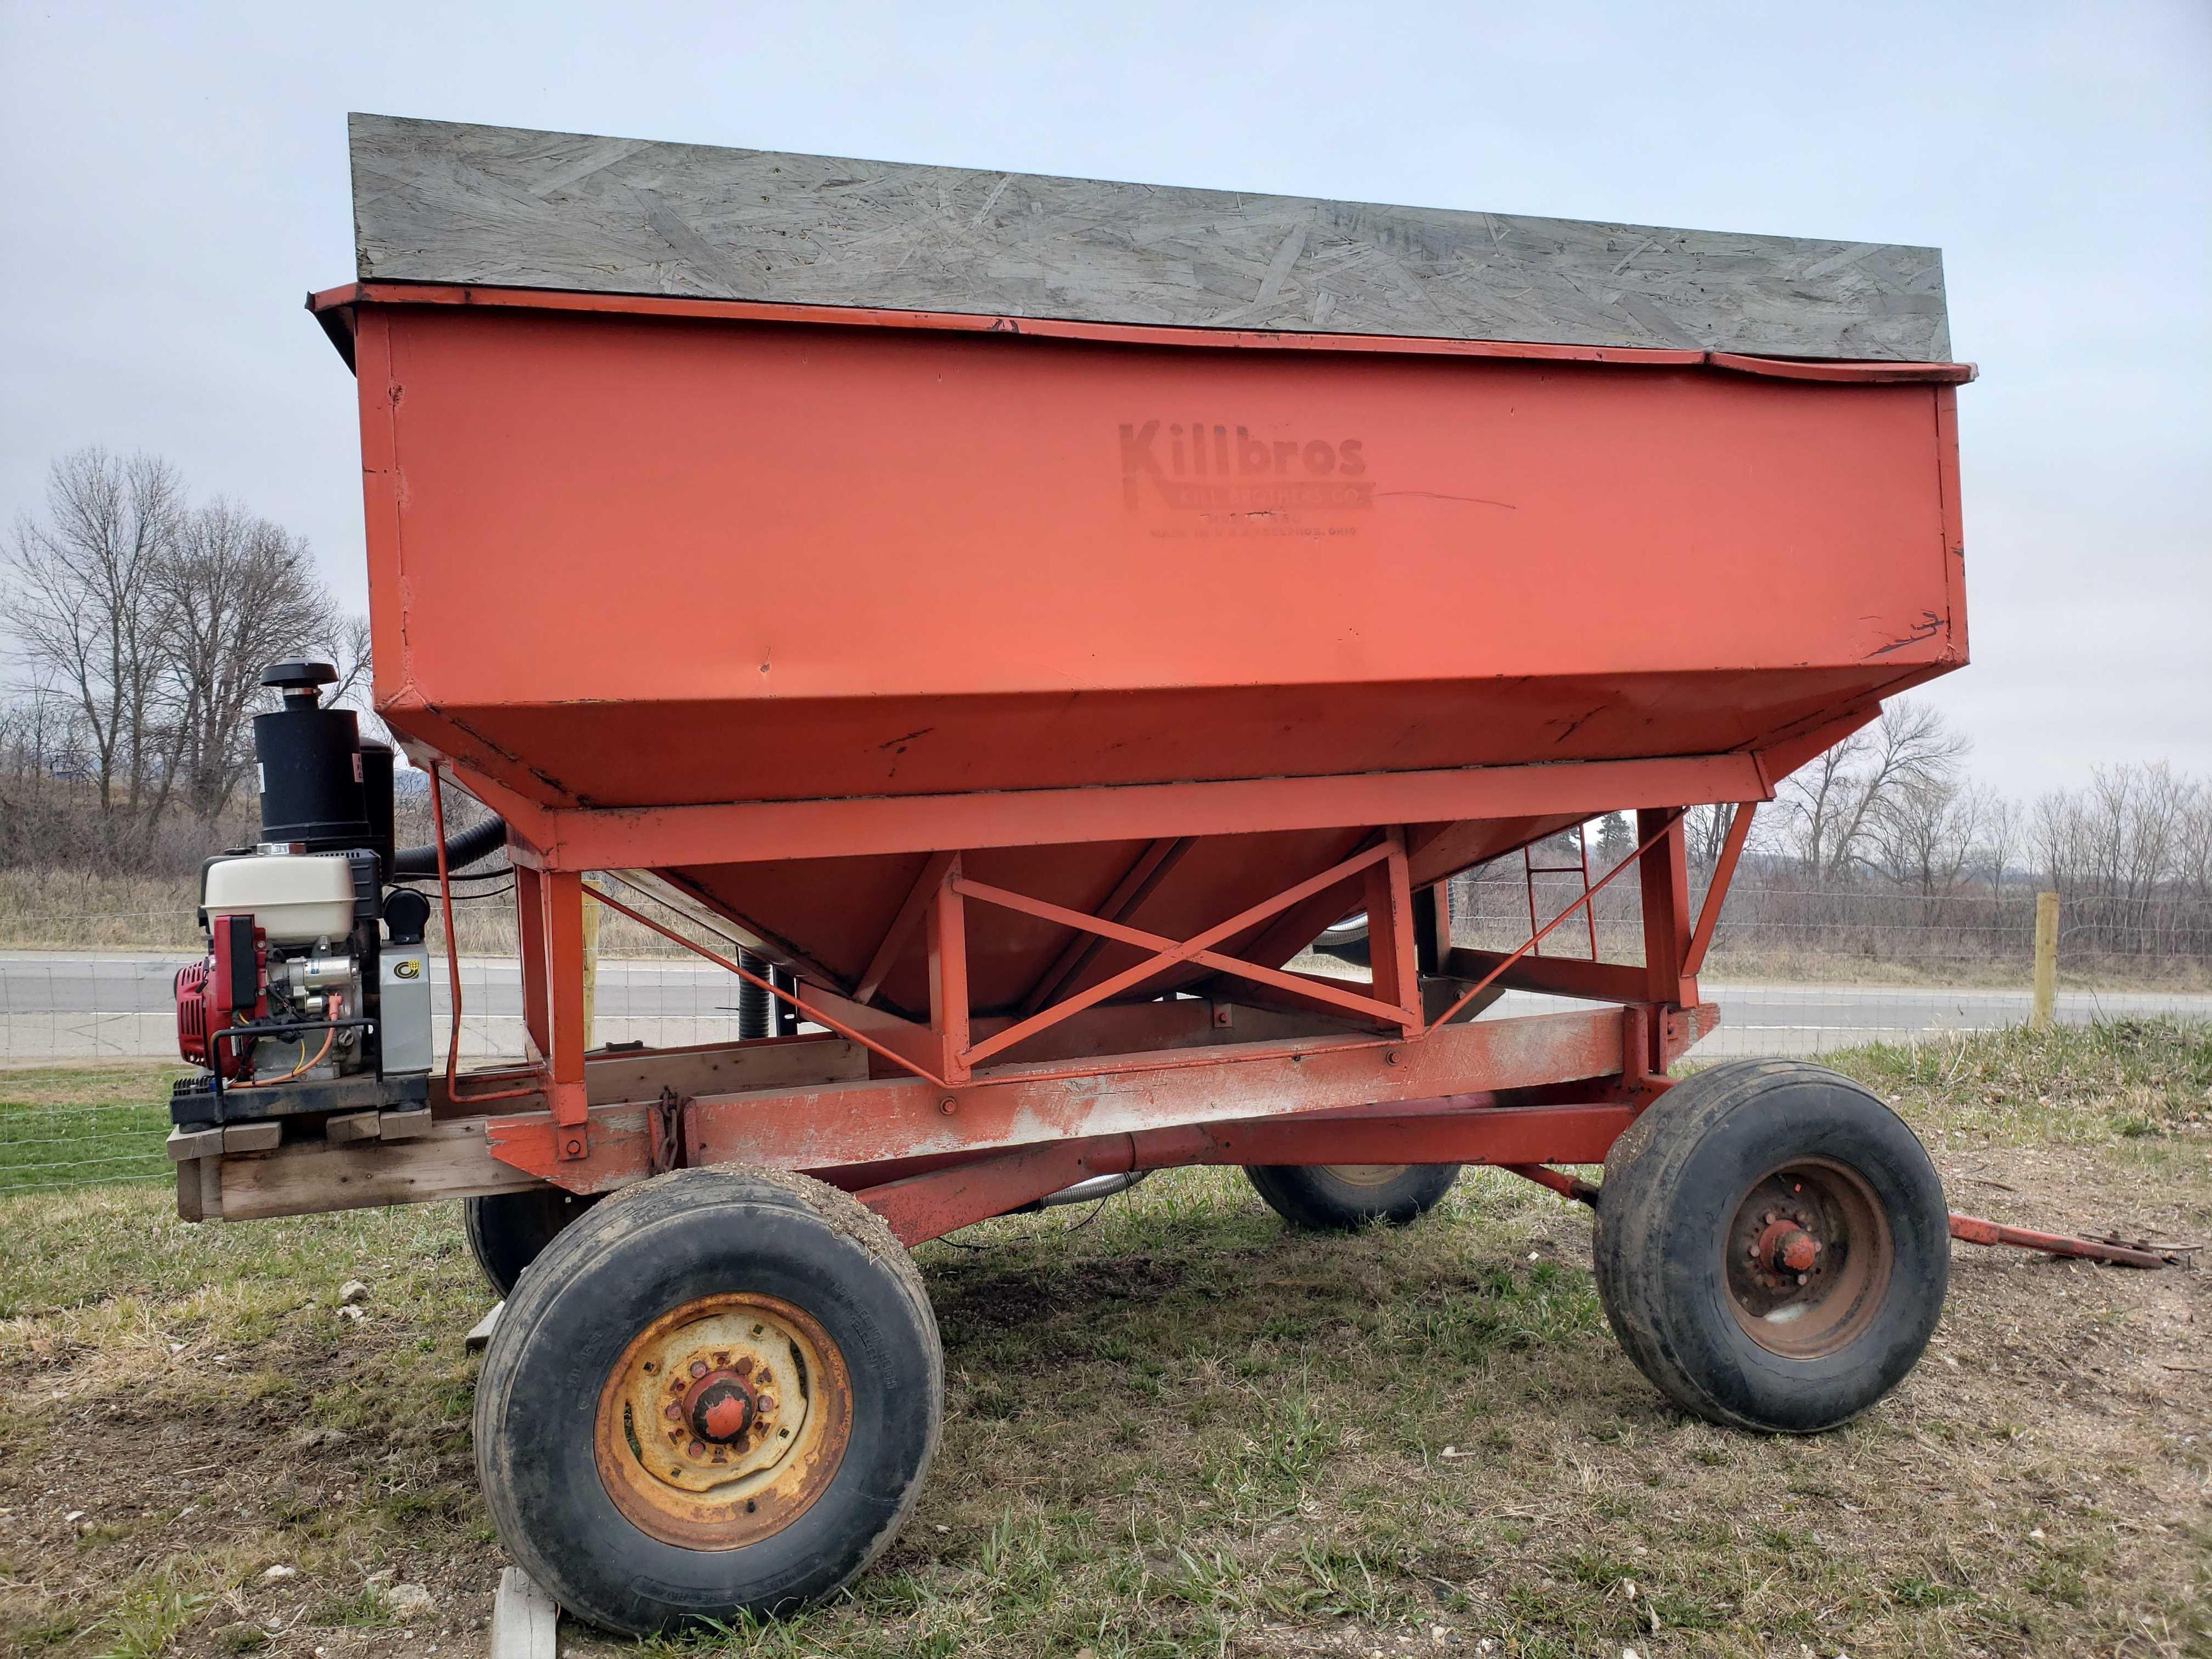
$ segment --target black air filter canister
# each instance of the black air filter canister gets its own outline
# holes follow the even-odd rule
[[[386,880],[392,875],[395,848],[394,756],[390,745],[373,740],[364,741],[359,749],[366,815],[369,828],[369,845],[378,855],[381,874]]]
[[[253,720],[259,777],[262,842],[304,844],[308,851],[332,851],[370,845],[371,835],[362,779],[357,720],[352,710],[321,708],[319,687],[336,681],[335,669],[327,663],[293,660],[272,665],[264,672],[260,683],[283,691],[283,707]]]

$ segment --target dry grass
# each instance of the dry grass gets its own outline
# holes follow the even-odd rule
[[[893,1552],[842,1600],[805,1617],[681,1646],[730,1653],[868,1655],[1501,1654],[2173,1654],[2208,1651],[2212,1346],[2203,1274],[2135,1274],[1962,1248],[1936,1352],[1896,1396],[1855,1426],[1810,1441],[1719,1431],[1668,1410],[1613,1346],[1588,1278],[1586,1217],[1509,1176],[1474,1174],[1422,1225],[1342,1239],[1289,1235],[1231,1170],[1160,1176],[1091,1219],[1066,1212],[994,1223],[920,1252],[946,1338],[950,1415],[943,1454],[918,1514]],[[472,1485],[465,1330],[486,1304],[449,1206],[214,1228],[179,1224],[158,1192],[110,1188],[0,1202],[0,1649],[28,1654],[448,1654],[477,1645],[501,1554]],[[2045,1224],[2204,1237],[2212,1225],[2212,1036],[2148,1024],[1861,1052],[1844,1063],[1895,1097],[1931,1144],[1962,1206]],[[372,1286],[363,1322],[337,1316],[337,1286],[356,1276]],[[402,1611],[380,1585],[422,1584],[433,1605]],[[571,1631],[572,1656],[636,1651]]]

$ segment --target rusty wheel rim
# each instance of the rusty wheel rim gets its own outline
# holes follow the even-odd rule
[[[1784,1166],[1753,1183],[1739,1203],[1725,1235],[1725,1279],[1732,1311],[1746,1333],[1762,1347],[1785,1358],[1810,1360],[1837,1352],[1860,1336],[1881,1310],[1891,1277],[1895,1249],[1882,1206],[1863,1176],[1843,1164],[1816,1158]]]
[[[662,1541],[698,1550],[735,1550],[771,1535],[804,1515],[833,1480],[851,1437],[851,1396],[842,1355],[819,1323],[799,1308],[774,1297],[732,1292],[701,1298],[669,1310],[632,1340],[614,1366],[600,1395],[594,1431],[594,1457],[607,1493],[634,1525]]]
[[[1411,1166],[1405,1164],[1346,1164],[1322,1166],[1331,1176],[1347,1185],[1364,1188],[1379,1188],[1388,1185],[1405,1174]]]

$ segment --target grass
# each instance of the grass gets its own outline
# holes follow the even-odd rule
[[[66,1184],[168,1181],[173,1170],[162,1147],[170,1127],[167,1103],[170,1082],[185,1069],[167,1063],[125,1062],[84,1067],[56,1066],[0,1070],[0,1197]],[[0,1287],[0,1310],[5,1308],[7,1291]]]
[[[1340,1239],[1288,1234],[1232,1170],[1163,1175],[1102,1209],[996,1221],[918,1253],[945,1337],[949,1417],[940,1462],[906,1533],[846,1596],[800,1617],[647,1647],[662,1654],[1115,1656],[1337,1654],[1648,1655],[2207,1652],[2212,1327],[2202,1275],[2119,1273],[1998,1252],[1961,1253],[1936,1350],[1889,1403],[1834,1435],[1790,1441],[1722,1431],[1671,1412],[1614,1348],[1589,1279],[1586,1216],[1509,1176],[1474,1171],[1427,1222]],[[0,1650],[60,1656],[473,1651],[502,1557],[475,1491],[469,1430],[474,1366],[459,1338],[487,1302],[447,1205],[210,1228],[175,1222],[163,1192],[115,1187],[0,1199]],[[1974,1206],[2070,1227],[2126,1221],[2174,1237],[2212,1231],[2212,1032],[2148,1023],[1859,1051],[1839,1062],[1899,1104]],[[39,1083],[58,1110],[143,1090],[142,1073]],[[434,1606],[398,1619],[374,1585],[383,1574],[428,1589]],[[354,1277],[371,1286],[363,1322],[339,1317],[337,1287]],[[571,1627],[572,1656],[636,1652]]]

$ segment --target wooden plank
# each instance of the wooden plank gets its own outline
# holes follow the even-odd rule
[[[282,1140],[282,1121],[271,1119],[228,1126],[223,1129],[223,1151],[227,1153],[261,1152],[275,1150]]]
[[[313,1141],[294,1144],[273,1157],[228,1157],[220,1161],[220,1216],[225,1219],[246,1219],[480,1195],[524,1189],[538,1183],[533,1178],[490,1157],[481,1119],[438,1124],[429,1134],[400,1142],[366,1141],[340,1146]]]
[[[433,1115],[428,1106],[402,1110],[386,1111],[380,1114],[379,1126],[381,1138],[387,1140],[398,1140],[415,1138],[429,1132],[434,1121]]]
[[[221,1219],[222,1214],[221,1157],[209,1156],[177,1163],[177,1208],[179,1219],[194,1222]]]
[[[221,1154],[223,1149],[223,1130],[219,1127],[189,1131],[179,1126],[172,1128],[164,1145],[171,1162],[181,1164]]]
[[[590,1060],[586,1070],[592,1103],[654,1099],[665,1087],[681,1095],[726,1092],[753,1087],[780,1087],[808,1081],[838,1081],[864,1079],[868,1075],[867,1052],[860,1045],[843,1038],[804,1036],[667,1051],[611,1055]]]
[[[653,1100],[666,1087],[681,1095],[729,1092],[752,1087],[778,1087],[865,1079],[869,1075],[866,1049],[847,1039],[814,1036],[656,1050],[624,1051],[586,1057],[586,1097],[592,1106]],[[465,1102],[457,1108],[447,1097],[443,1076],[434,1076],[430,1083],[430,1106],[439,1118],[449,1118],[471,1109]],[[480,1109],[499,1115],[543,1109],[543,1097],[532,1094],[489,1103]],[[465,1073],[459,1079],[463,1094],[480,1089]]]
[[[1950,356],[1941,253],[1932,248],[1654,228],[1099,181],[355,115],[350,118],[358,275],[364,280],[473,284],[1143,325],[1708,350],[1803,358],[1941,362]]]
[[[520,1567],[502,1568],[491,1615],[489,1646],[490,1659],[556,1659],[558,1607],[549,1593]]]
[[[380,1115],[376,1109],[333,1115],[325,1121],[325,1139],[332,1144],[342,1145],[378,1139],[381,1136]]]

